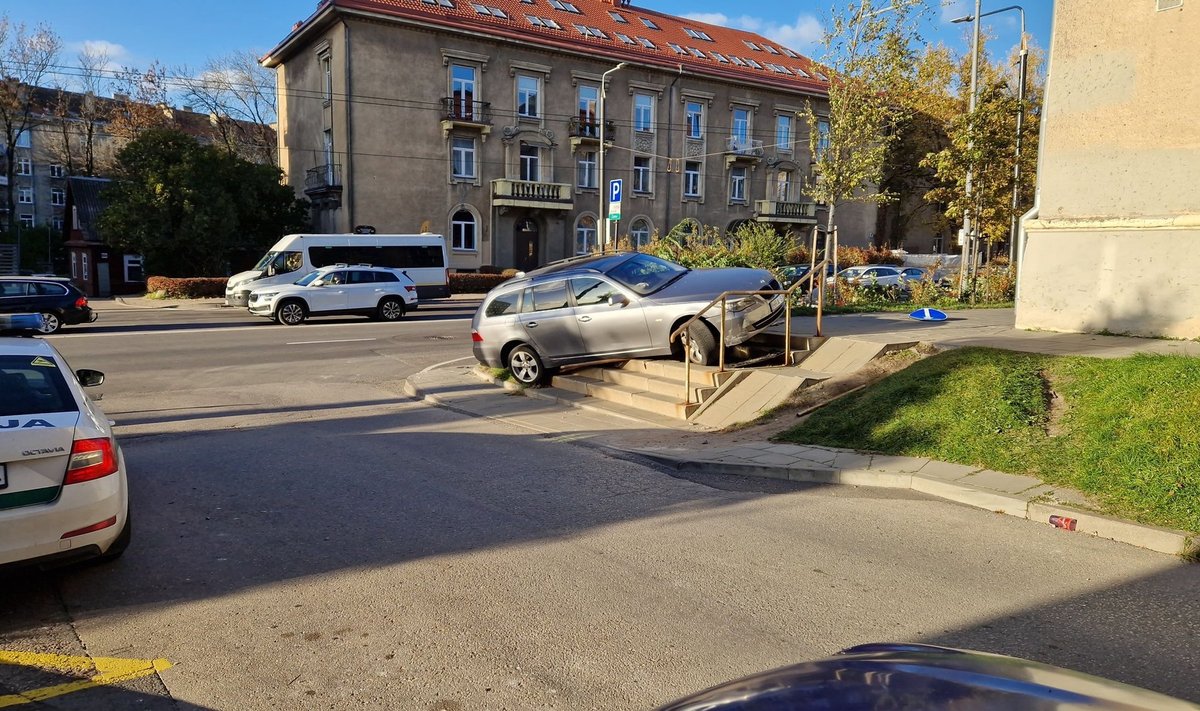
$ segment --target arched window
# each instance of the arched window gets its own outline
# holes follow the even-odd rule
[[[477,224],[474,216],[469,210],[460,210],[454,213],[451,221],[452,249],[463,251],[477,251]]]
[[[584,214],[577,219],[575,233],[576,237],[575,251],[577,255],[587,254],[596,248],[597,232],[597,225],[596,218],[592,215],[588,214]]]
[[[630,236],[632,244],[635,249],[639,249],[649,244],[651,236],[651,228],[649,222],[644,218],[638,218],[632,224],[630,231]]]

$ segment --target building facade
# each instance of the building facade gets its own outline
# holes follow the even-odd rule
[[[762,222],[804,236],[821,215],[802,190],[811,173],[806,103],[821,113],[827,80],[808,58],[755,34],[704,24],[606,0],[326,0],[263,60],[278,73],[280,163],[291,184],[313,202],[314,228],[326,232],[349,232],[364,224],[383,232],[431,231],[446,234],[453,269],[472,271],[487,266],[527,268],[603,246],[606,211],[601,188],[611,178],[624,181],[621,213],[608,244],[644,243],[683,222],[729,229],[745,221]],[[874,206],[858,204],[838,208],[841,243],[867,245],[877,224]]]
[[[1180,338],[1200,338],[1200,283],[1187,268],[1200,241],[1200,73],[1195,68],[1200,56],[1195,40],[1200,34],[1200,6],[1189,0],[1056,0],[1048,79],[1044,107],[1035,211],[1024,222],[1016,309],[1018,327],[1077,332],[1109,332]]]

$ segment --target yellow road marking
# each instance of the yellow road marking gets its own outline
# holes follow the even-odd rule
[[[171,668],[172,664],[166,659],[153,660],[76,656],[0,650],[0,664],[23,666],[64,673],[86,675],[88,678],[10,695],[0,696],[0,708],[4,708],[42,701],[67,694],[144,677]]]

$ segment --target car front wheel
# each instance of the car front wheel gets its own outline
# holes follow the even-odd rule
[[[302,303],[296,300],[289,300],[280,305],[276,312],[276,320],[280,323],[284,325],[292,326],[301,324],[307,317],[306,309]]]
[[[539,384],[545,376],[545,369],[541,360],[536,351],[528,345],[520,345],[511,351],[508,358],[508,367],[514,378],[523,385],[530,386]]]
[[[382,300],[378,306],[377,315],[380,321],[396,321],[402,318],[405,314],[405,306],[402,300],[394,297],[389,297]]]
[[[45,312],[41,314],[41,324],[37,330],[43,334],[53,334],[61,330],[63,324],[61,318],[56,314],[52,312]]]
[[[717,361],[718,344],[712,331],[704,324],[698,321],[692,323],[688,328],[685,344],[685,357],[694,364],[701,365],[711,365]]]

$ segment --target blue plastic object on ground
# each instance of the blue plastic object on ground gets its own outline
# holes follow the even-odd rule
[[[40,329],[42,325],[42,316],[39,314],[0,314],[0,331],[10,331],[25,330],[36,331]]]
[[[910,318],[920,321],[944,321],[948,319],[947,314],[937,309],[929,308],[922,308],[914,311],[909,314]]]

